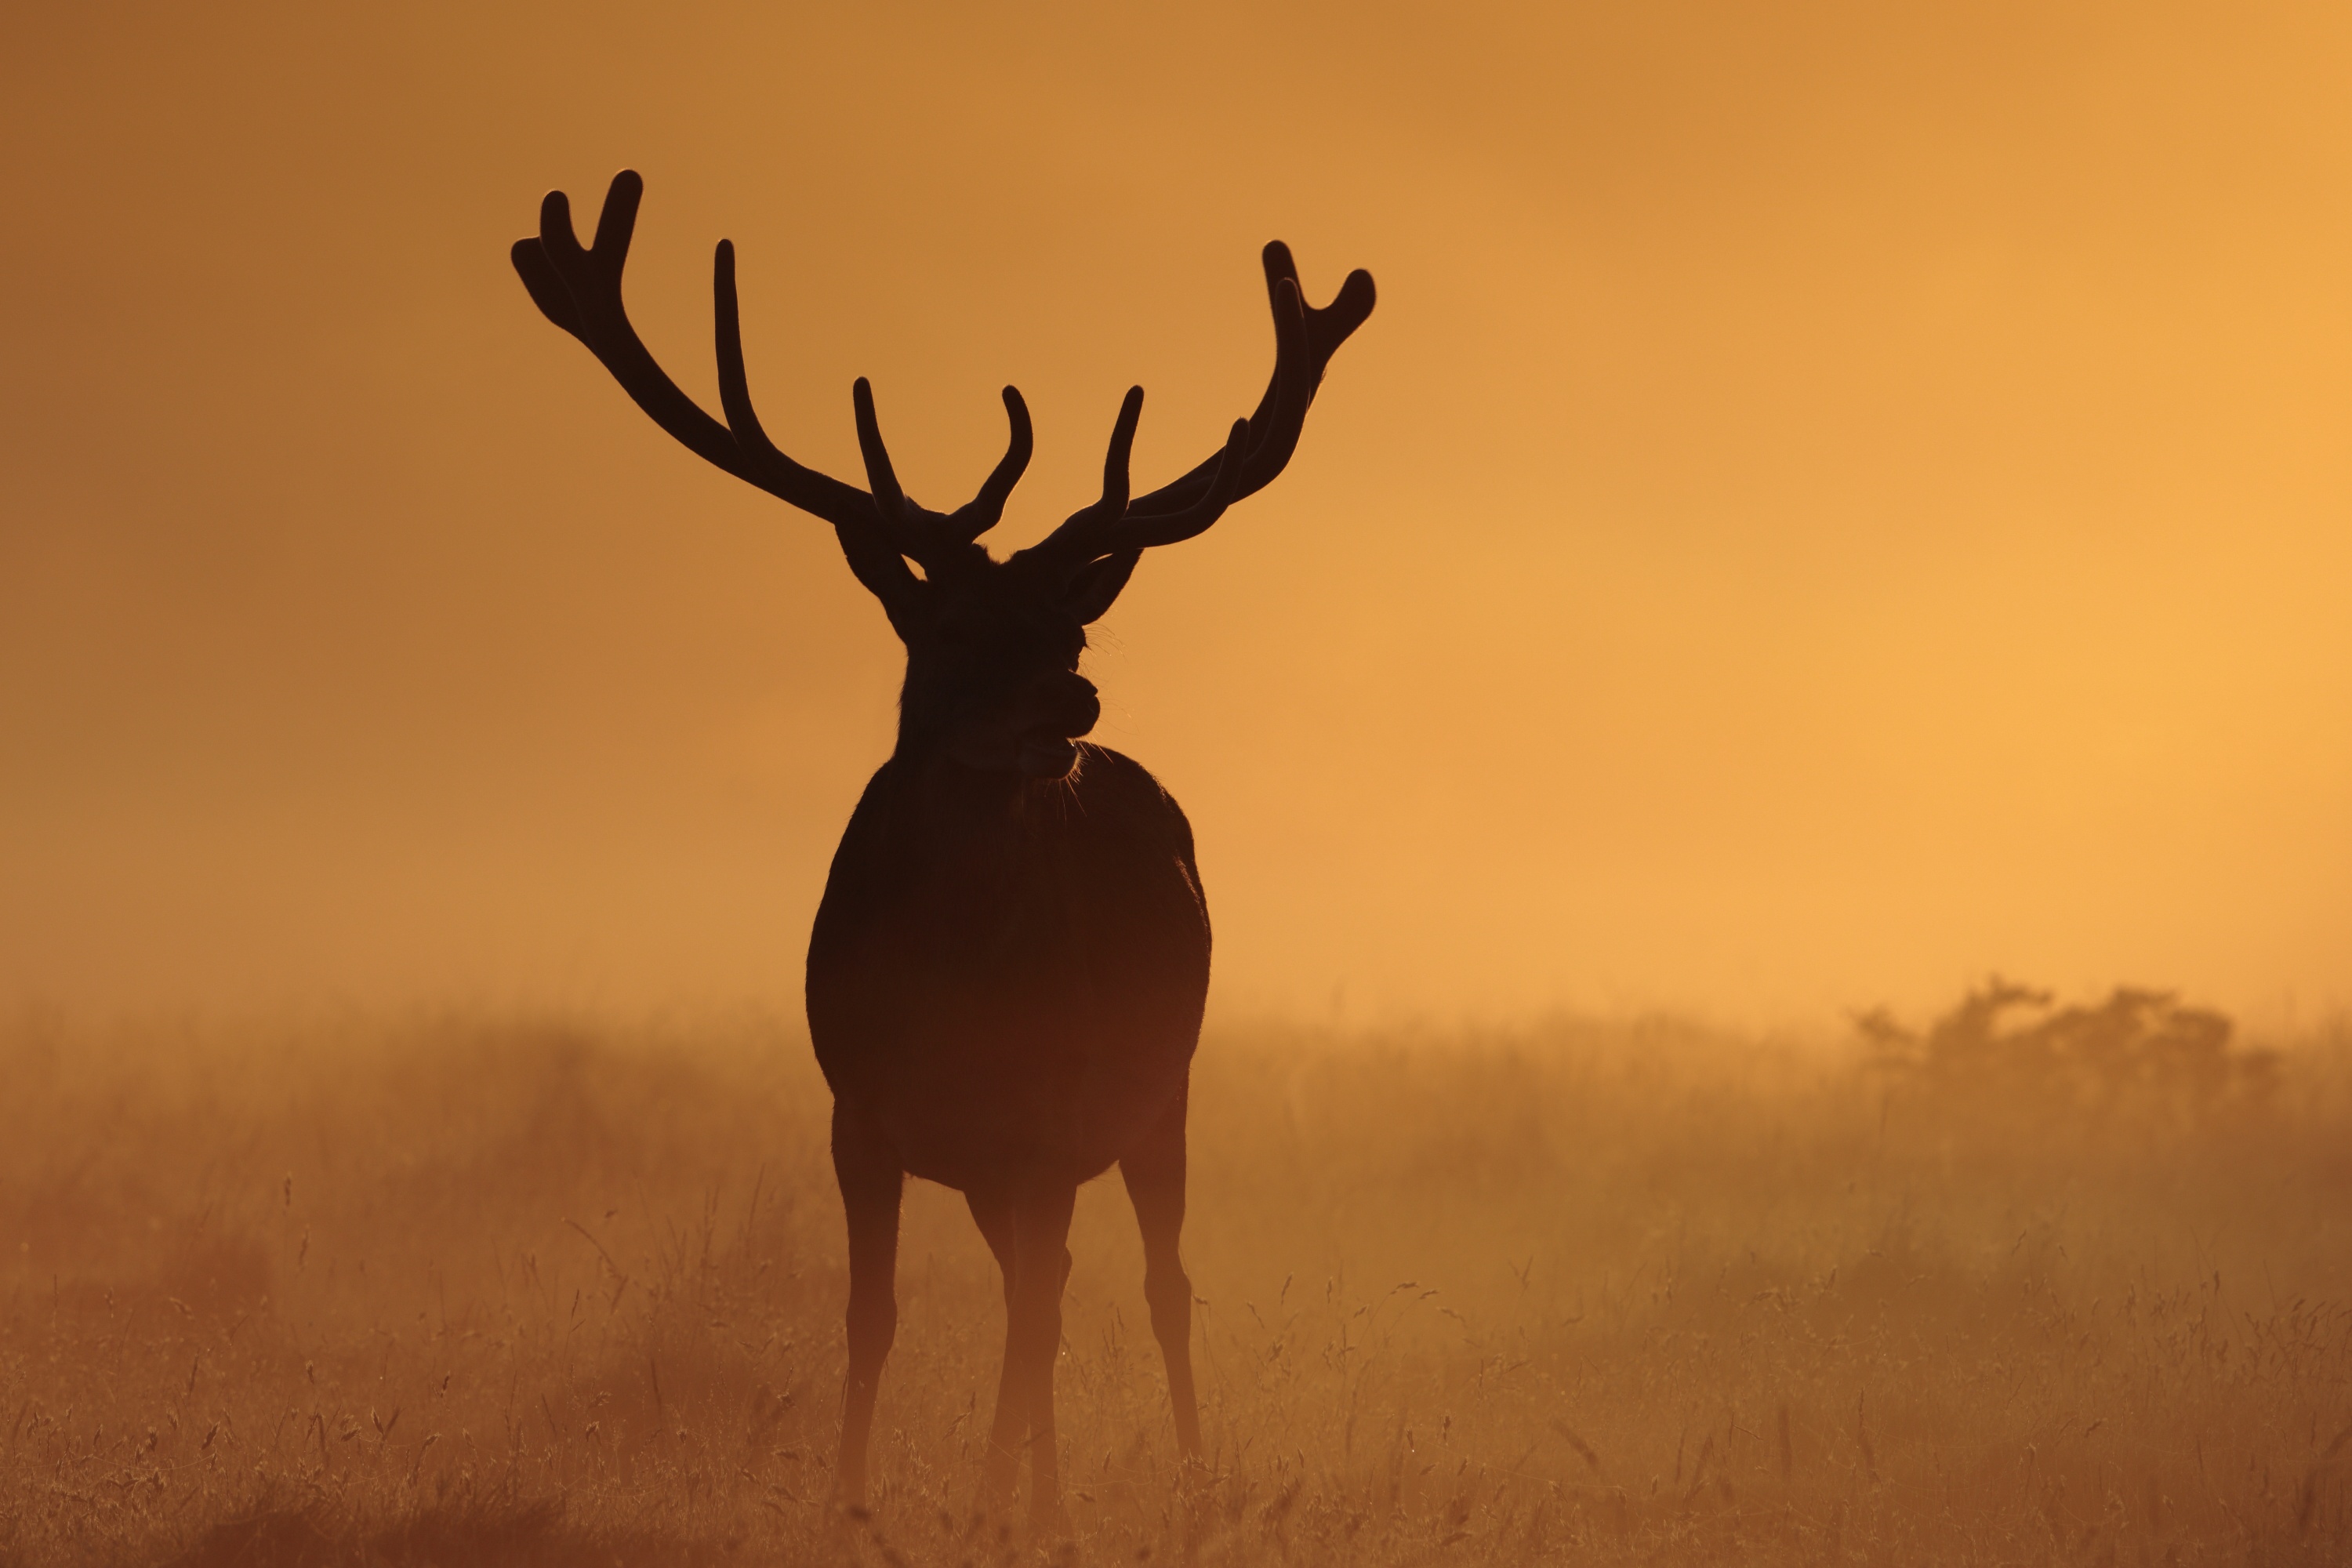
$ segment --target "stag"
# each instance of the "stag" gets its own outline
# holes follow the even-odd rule
[[[1100,496],[1036,544],[997,561],[981,545],[1032,455],[1031,419],[1017,390],[1003,388],[1010,444],[971,502],[945,514],[915,504],[897,480],[865,378],[852,398],[868,488],[859,489],[797,463],[771,442],[752,407],[743,363],[731,243],[719,242],[713,270],[721,422],[683,393],[651,356],[624,310],[621,278],[644,186],[628,170],[613,180],[591,246],[580,246],[563,192],[544,197],[539,234],[515,243],[512,262],[540,310],[583,343],[658,426],[714,466],[831,523],[855,576],[877,596],[908,653],[896,749],[865,789],[835,856],[808,950],[805,1003],[815,1052],[833,1095],[832,1151],[848,1230],[847,1368],[835,1494],[843,1505],[863,1506],[878,1379],[895,1334],[894,1276],[902,1183],[910,1173],[961,1191],[1002,1272],[1007,1318],[1004,1357],[981,1490],[992,1506],[1010,1501],[1026,1451],[1033,1521],[1060,1520],[1053,1385],[1076,1189],[1118,1163],[1141,1230],[1150,1320],[1162,1351],[1180,1452],[1196,1461],[1202,1446],[1189,1349],[1192,1289],[1178,1247],[1185,1204],[1187,1087],[1208,984],[1211,932],[1188,819],[1153,777],[1124,754],[1084,741],[1100,714],[1096,689],[1078,670],[1087,626],[1108,610],[1147,549],[1195,537],[1285,468],[1328,359],[1374,307],[1370,275],[1353,271],[1328,307],[1307,308],[1289,251],[1277,241],[1263,251],[1277,346],[1266,393],[1214,454],[1162,488],[1131,497],[1128,467],[1143,392],[1127,392],[1111,431]]]

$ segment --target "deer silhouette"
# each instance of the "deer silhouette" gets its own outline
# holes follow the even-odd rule
[[[1328,359],[1375,305],[1370,275],[1353,271],[1328,307],[1305,307],[1291,255],[1277,242],[1263,252],[1277,342],[1275,371],[1258,406],[1210,458],[1162,488],[1131,498],[1128,466],[1143,393],[1127,392],[1110,436],[1101,495],[1038,543],[997,562],[976,541],[996,522],[1032,452],[1031,420],[1016,389],[1003,389],[1010,445],[972,502],[947,514],[917,506],[896,479],[866,380],[854,384],[854,412],[869,488],[861,489],[796,463],[769,441],[747,392],[730,242],[719,242],[713,273],[721,423],[664,374],[626,318],[620,284],[644,185],[627,170],[611,183],[592,246],[581,247],[562,192],[543,198],[540,234],[515,243],[512,262],[541,311],[583,342],[656,424],[708,462],[832,524],[853,573],[877,597],[908,652],[896,748],[863,793],[835,857],[809,947],[805,1001],[815,1053],[835,1098],[831,1146],[848,1229],[847,1363],[835,1499],[862,1507],[878,1379],[896,1331],[894,1278],[902,1183],[908,1173],[959,1189],[1002,1270],[1007,1316],[1004,1358],[981,1489],[992,1506],[1011,1500],[1025,1445],[1034,1521],[1060,1520],[1053,1388],[1076,1189],[1118,1163],[1137,1215],[1146,1258],[1145,1295],[1165,1363],[1180,1451],[1197,1461],[1202,1442],[1189,1352],[1192,1291],[1178,1249],[1185,1203],[1187,1089],[1208,985],[1211,933],[1188,820],[1152,776],[1121,753],[1083,742],[1100,714],[1095,687],[1077,671],[1088,626],[1113,604],[1146,549],[1194,537],[1286,467]]]

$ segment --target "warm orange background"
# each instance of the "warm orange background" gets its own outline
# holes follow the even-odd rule
[[[1735,1018],[1824,1018],[1845,1003],[1930,1004],[1990,967],[2073,988],[2145,980],[2265,1018],[2343,1005],[2352,921],[2352,14],[2345,8],[2042,4],[1528,6],[1117,7],[609,6],[26,6],[1,53],[0,994],[83,1009],[447,998],[622,1007],[741,1000],[788,1006],[833,837],[890,738],[897,646],[821,526],[708,468],[660,434],[528,302],[505,258],[551,184],[592,214],[615,167],[648,178],[628,291],[647,340],[688,388],[709,394],[709,247],[739,242],[753,381],[769,428],[802,458],[856,478],[848,382],[869,374],[913,493],[960,501],[1000,448],[996,384],[1017,381],[1038,414],[1039,456],[1001,533],[1023,543],[1088,496],[1119,389],[1150,386],[1137,477],[1155,484],[1209,451],[1271,364],[1256,247],[1288,238],[1319,300],[1357,264],[1378,275],[1381,308],[1337,363],[1288,475],[1202,540],[1152,555],[1099,639],[1107,739],[1152,765],[1192,810],[1218,922],[1221,1005],[1355,1016],[1669,1005]]]

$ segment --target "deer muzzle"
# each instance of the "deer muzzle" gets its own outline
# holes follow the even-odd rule
[[[1089,733],[1100,718],[1100,705],[1094,683],[1076,674],[1058,672],[1035,683],[1024,705],[1023,721],[1016,729],[1016,764],[1020,772],[1033,778],[1055,779],[1066,776],[1076,763],[1076,740]]]

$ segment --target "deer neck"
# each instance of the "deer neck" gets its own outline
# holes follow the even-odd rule
[[[975,767],[955,758],[940,740],[912,732],[902,723],[899,742],[889,764],[898,799],[913,817],[950,834],[980,830],[1019,818],[1040,790],[1058,792],[1067,781],[1037,781],[1017,771]]]

